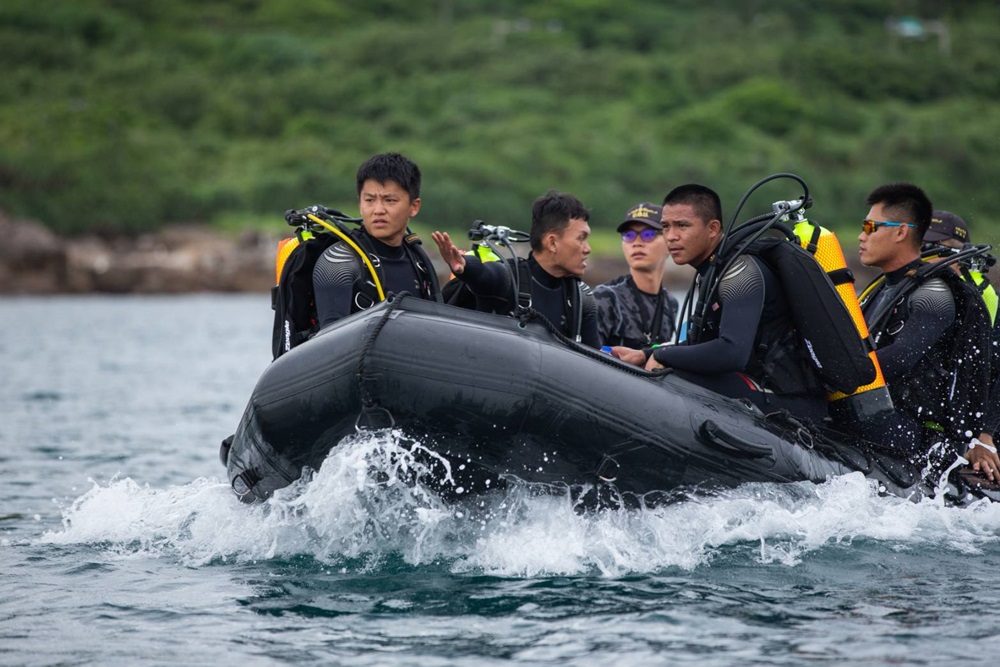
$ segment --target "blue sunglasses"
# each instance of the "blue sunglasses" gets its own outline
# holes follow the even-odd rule
[[[662,231],[647,227],[639,232],[631,229],[625,231],[621,233],[622,242],[633,243],[638,236],[644,243],[651,243]]]
[[[874,233],[879,227],[899,227],[904,226],[912,228],[915,227],[915,224],[909,223],[890,221],[876,221],[868,219],[862,220],[862,228],[864,233],[869,235]]]

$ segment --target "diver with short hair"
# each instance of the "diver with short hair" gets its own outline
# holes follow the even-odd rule
[[[981,411],[971,403],[988,394],[989,356],[968,354],[966,343],[983,350],[989,349],[989,340],[968,340],[980,336],[982,321],[989,322],[983,301],[962,288],[963,283],[951,270],[941,271],[917,280],[924,263],[921,258],[921,243],[931,223],[933,206],[922,189],[909,183],[892,183],[875,188],[865,199],[870,207],[858,239],[861,263],[882,269],[881,285],[867,293],[861,304],[895,408],[894,412],[864,428],[865,435],[902,454],[924,454],[935,437],[966,442],[974,434],[986,430]]]
[[[355,232],[355,239],[371,260],[378,273],[385,292],[406,292],[428,300],[441,300],[433,266],[424,266],[426,254],[404,243],[410,221],[420,210],[421,172],[413,161],[397,153],[374,155],[360,166],[355,179],[363,227]],[[363,289],[367,276],[357,252],[345,243],[333,243],[317,260],[312,274],[317,320],[321,329],[353,313],[370,307],[377,302]]]
[[[484,262],[478,257],[464,254],[451,240],[449,234],[435,231],[432,235],[444,260],[458,279],[466,283],[479,302],[478,309],[493,313],[512,314],[518,305],[528,305],[546,318],[565,335],[593,348],[601,348],[601,342],[597,324],[596,307],[589,289],[581,279],[587,267],[587,258],[591,250],[588,240],[590,233],[589,212],[575,196],[552,190],[536,199],[533,205],[530,238],[531,251],[527,259],[519,259],[513,267],[510,262],[489,261]],[[518,288],[514,285],[512,271],[519,275]]]
[[[697,331],[692,330],[684,344],[634,350],[618,346],[611,351],[624,360],[650,369],[671,368],[681,377],[723,395],[748,399],[766,413],[786,408],[793,415],[820,422],[827,414],[827,404],[821,382],[814,369],[805,363],[793,330],[791,307],[773,270],[762,260],[749,253],[735,258],[711,294],[703,295],[711,303]],[[662,224],[669,253],[677,264],[695,266],[699,283],[715,259],[723,238],[721,201],[714,191],[702,185],[688,184],[673,189],[663,200]]]

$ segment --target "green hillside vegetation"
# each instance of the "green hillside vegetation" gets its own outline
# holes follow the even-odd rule
[[[559,0],[542,3],[513,0],[420,3],[404,0],[55,0],[4,0],[0,10],[0,209],[42,221],[62,233],[146,231],[178,220],[225,226],[280,225],[284,209],[320,203],[356,212],[354,172],[368,155],[393,149],[414,158],[424,171],[422,227],[463,230],[476,218],[526,229],[531,201],[550,187],[575,193],[593,210],[595,227],[609,231],[627,207],[640,199],[659,201],[672,186],[695,180],[719,189],[729,214],[739,197],[756,181],[774,172],[793,171],[811,184],[815,219],[855,238],[868,190],[887,181],[910,180],[925,188],[937,205],[970,219],[976,241],[1000,240],[1000,162],[996,158],[1000,127],[1000,5],[993,1],[793,0]],[[798,196],[793,183],[767,185],[742,218],[767,210],[771,201]],[[904,15],[920,18],[923,36],[903,36],[889,28]]]

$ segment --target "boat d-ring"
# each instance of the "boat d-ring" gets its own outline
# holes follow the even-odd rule
[[[596,477],[602,482],[609,483],[613,483],[617,481],[620,469],[620,465],[617,460],[610,456],[605,455],[601,461],[596,472]]]
[[[231,487],[233,491],[241,500],[245,500],[252,490],[263,478],[255,468],[250,468],[240,472],[239,474],[235,475],[231,481]]]
[[[356,432],[360,432],[364,430],[375,430],[385,428],[395,428],[395,420],[391,413],[386,408],[378,406],[362,409],[357,418],[355,425]],[[376,413],[384,414],[387,424],[379,426],[371,417]],[[366,425],[361,423],[363,419],[367,421]]]

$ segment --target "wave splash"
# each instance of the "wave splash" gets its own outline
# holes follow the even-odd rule
[[[41,535],[41,543],[96,545],[115,557],[173,557],[190,566],[308,556],[330,566],[376,570],[390,555],[414,566],[442,564],[454,571],[512,577],[587,574],[615,577],[674,568],[691,570],[727,557],[794,566],[814,551],[846,547],[859,540],[889,543],[893,549],[941,549],[974,554],[1000,539],[1000,504],[982,502],[961,510],[930,499],[914,502],[880,495],[874,484],[857,472],[818,484],[747,484],[735,489],[693,496],[684,501],[646,509],[581,511],[568,489],[510,482],[505,489],[450,504],[419,480],[431,464],[448,472],[447,461],[430,462],[418,443],[409,442],[397,431],[377,431],[348,437],[334,449],[320,470],[278,493],[267,503],[247,506],[234,497],[227,483],[205,478],[165,489],[150,488],[125,477],[98,484],[63,509],[62,529]]]

